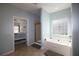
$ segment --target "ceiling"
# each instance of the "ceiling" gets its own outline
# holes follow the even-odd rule
[[[38,13],[38,11],[41,7],[42,8],[48,12],[49,13],[51,13],[59,11],[63,9],[65,9],[71,7],[71,4],[69,3],[14,3],[11,5],[13,5],[21,9],[25,10],[29,12],[36,13]]]

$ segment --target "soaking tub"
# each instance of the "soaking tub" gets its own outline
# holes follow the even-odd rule
[[[71,50],[72,52],[71,48],[72,46],[71,45],[72,43],[69,39],[69,41],[65,39],[67,38],[58,38],[56,37],[52,39],[47,39],[45,40],[45,44],[44,48],[47,50],[50,50],[63,55],[66,56],[71,56],[72,55]]]

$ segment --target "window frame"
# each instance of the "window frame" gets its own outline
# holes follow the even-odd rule
[[[68,30],[69,24],[69,18],[61,18],[59,19],[51,20],[50,24],[51,22],[50,27],[50,31],[51,31],[50,33],[51,37],[50,35],[51,39],[53,36],[65,37],[69,36],[69,32],[68,34],[69,28]],[[56,34],[53,34],[53,27],[52,29],[53,23],[52,25],[53,21],[56,21],[59,20],[57,21],[62,20],[64,21],[65,19],[67,23],[67,35],[58,34],[54,35]]]
[[[20,31],[20,25],[15,25],[14,26],[14,33],[15,33],[19,33]],[[17,32],[16,32],[15,27],[16,26],[18,27]]]

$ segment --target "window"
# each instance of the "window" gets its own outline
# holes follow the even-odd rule
[[[19,26],[14,26],[14,33],[19,33],[20,31],[19,30]]]
[[[52,21],[51,27],[52,35],[68,35],[68,20],[65,18],[61,19],[53,20]]]

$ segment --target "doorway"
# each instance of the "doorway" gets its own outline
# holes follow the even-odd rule
[[[35,23],[35,39],[33,45],[32,43],[32,47],[39,49],[41,48],[41,24],[39,23]]]
[[[14,32],[13,30],[14,36],[14,38],[15,50],[19,48],[18,46],[22,45],[27,43],[27,38],[26,40],[27,36],[26,38],[27,34],[26,36],[27,32],[27,20],[25,18],[17,17],[13,17],[13,24],[14,22],[13,28]]]
[[[39,44],[40,46],[41,42],[41,24],[40,23],[36,23],[35,26],[35,43]]]

